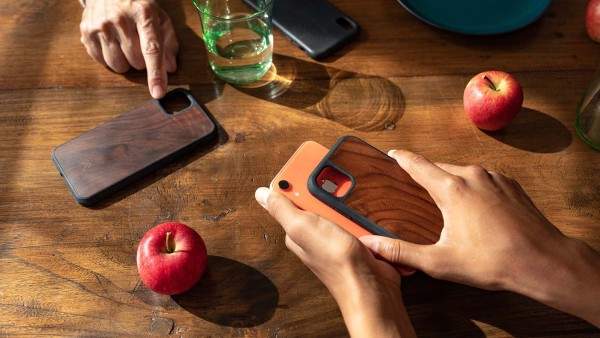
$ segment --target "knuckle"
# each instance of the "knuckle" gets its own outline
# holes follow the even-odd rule
[[[292,217],[287,223],[288,227],[290,233],[295,233],[296,228],[297,229],[301,229],[306,225],[307,221],[306,217],[302,216]]]
[[[154,16],[155,11],[153,6],[150,3],[146,2],[141,2],[137,1],[139,2],[133,2],[132,5],[132,13],[134,17],[143,22],[150,21]]]
[[[82,36],[85,35],[89,35],[90,33],[90,26],[87,21],[81,21],[79,25],[80,33],[81,31]]]
[[[111,17],[109,21],[116,27],[125,28],[127,27],[128,23],[128,18],[122,15],[115,15]]]
[[[413,154],[409,157],[407,162],[409,167],[418,167],[428,161],[423,155],[417,154]]]
[[[163,83],[162,73],[161,70],[155,67],[150,66],[149,68],[148,66],[148,71],[149,81],[156,85],[162,85]]]
[[[112,28],[113,26],[111,22],[107,21],[100,24],[97,29],[94,29],[94,32],[103,34],[108,37],[108,36],[112,35]]]
[[[410,163],[414,164],[418,164],[417,165],[428,161],[427,160],[423,155],[417,154],[413,154],[410,159]]]
[[[79,27],[81,35],[86,37],[91,38],[101,32],[103,27],[102,24],[96,25],[91,24],[90,22],[84,21],[86,22],[81,22]]]
[[[385,256],[389,259],[394,262],[398,262],[401,261],[403,252],[402,251],[402,246],[397,244],[396,242],[390,241],[385,241],[382,246],[381,249]]]
[[[158,55],[162,52],[162,48],[158,41],[154,39],[150,39],[145,42],[143,49],[144,54],[149,55]]]
[[[117,10],[110,10],[103,19],[103,22],[107,23],[115,23],[119,22],[119,18],[122,17],[123,17],[122,12],[123,11]]]
[[[456,193],[463,191],[466,185],[466,184],[465,180],[461,177],[457,176],[450,176],[445,178],[444,178],[442,183],[445,188],[451,192],[458,192]]]
[[[146,67],[149,88],[153,88],[157,86],[165,87],[168,79],[160,77],[155,69],[152,69],[152,67]]]
[[[488,175],[488,171],[479,165],[476,165],[472,164],[467,166],[467,171],[472,175],[476,177],[487,177]]]

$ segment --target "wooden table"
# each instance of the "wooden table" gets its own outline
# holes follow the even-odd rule
[[[363,26],[360,38],[325,62],[314,62],[276,31],[274,60],[278,77],[271,84],[256,88],[237,88],[217,80],[208,68],[197,15],[190,1],[162,1],[173,18],[181,45],[178,72],[170,77],[170,86],[187,88],[206,105],[223,128],[221,143],[210,152],[193,153],[89,209],[76,204],[50,159],[53,148],[149,99],[144,72],[113,73],[92,61],[79,41],[80,6],[76,0],[0,1],[0,335],[111,336],[171,335],[175,336],[330,337],[348,335],[336,303],[320,282],[284,245],[284,232],[252,198],[256,188],[267,184],[296,148],[307,139],[330,147],[341,135],[355,134],[383,150],[404,147],[435,160],[461,164],[475,163],[516,178],[547,217],[569,236],[581,238],[600,251],[600,154],[583,143],[574,130],[576,108],[600,59],[600,47],[586,36],[584,24],[585,0],[556,0],[538,21],[516,32],[492,37],[465,36],[442,31],[417,20],[393,0],[336,0],[332,2]],[[409,313],[419,336],[600,336],[600,331],[581,320],[512,293],[484,291],[419,275],[403,280],[403,291]],[[154,225],[171,219],[187,223],[204,236],[210,257],[206,274],[192,291],[172,297],[155,294],[142,285],[136,269],[136,247],[143,234]],[[464,86],[475,73],[493,68],[511,72],[521,83],[525,92],[524,108],[516,120],[502,132],[486,133],[472,126],[464,115],[462,97]]]

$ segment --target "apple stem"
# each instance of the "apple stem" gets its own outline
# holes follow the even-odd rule
[[[171,232],[167,232],[166,235],[166,249],[168,253],[172,253],[173,251],[171,247],[170,246],[170,240]]]
[[[494,91],[498,91],[494,83],[485,75],[483,75],[483,79],[487,80],[491,85],[491,87],[492,87]]]

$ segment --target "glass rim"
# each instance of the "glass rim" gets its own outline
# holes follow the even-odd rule
[[[272,7],[275,0],[263,0],[266,2],[268,1],[267,5],[254,13],[250,14],[247,14],[242,17],[231,18],[227,18],[219,16],[217,16],[207,12],[199,5],[197,0],[192,0],[192,2],[198,11],[207,16],[213,19],[224,21],[233,21],[231,22],[240,21],[246,21],[252,19],[261,15]]]

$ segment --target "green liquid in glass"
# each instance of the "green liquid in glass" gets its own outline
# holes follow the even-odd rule
[[[260,19],[256,18],[251,21],[241,23],[237,22],[218,22],[205,30],[204,40],[208,50],[209,63],[216,74],[225,81],[236,84],[246,84],[254,82],[261,78],[270,68],[272,61],[273,40],[270,27]]]

